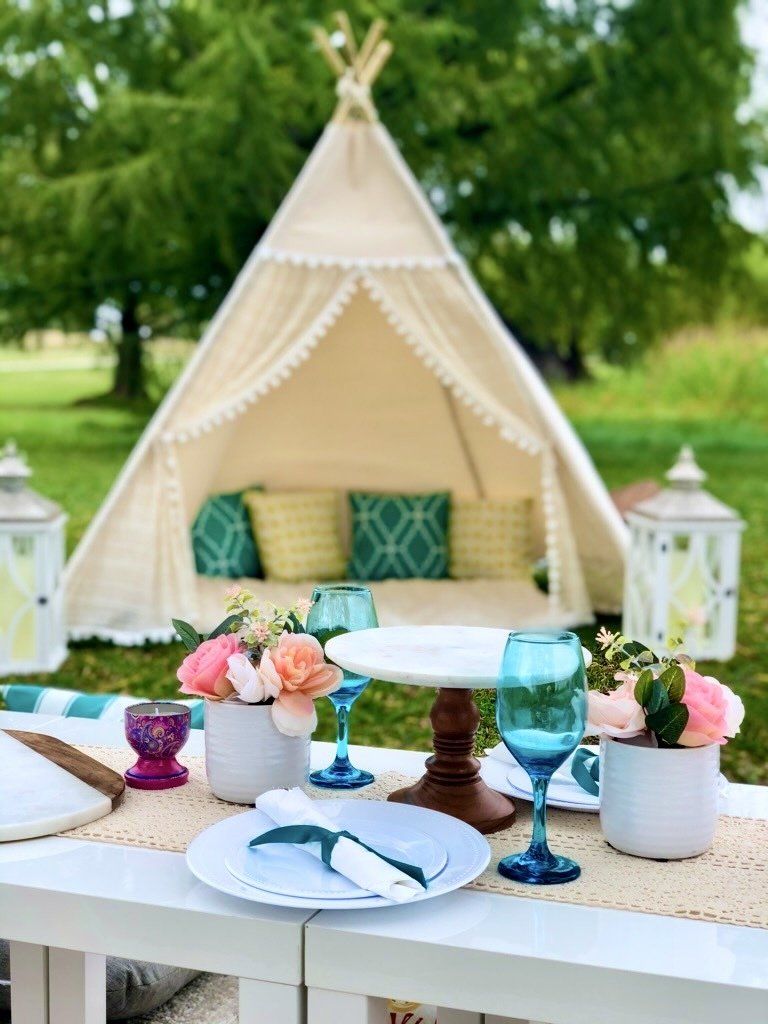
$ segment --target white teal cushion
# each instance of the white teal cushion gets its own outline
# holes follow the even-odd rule
[[[243,492],[233,492],[210,496],[200,509],[191,530],[191,539],[197,574],[201,575],[234,578],[250,577],[257,578],[262,575],[261,563],[253,535],[249,514],[243,500]]]
[[[5,710],[12,711],[56,715],[67,717],[122,721],[125,708],[142,701],[144,697],[79,692],[56,687],[46,687],[24,684],[1,684],[0,697]],[[191,728],[203,728],[203,699],[174,699],[174,702],[191,707]]]
[[[450,497],[447,492],[399,495],[353,492],[349,494],[352,535],[352,548],[348,572],[350,578],[355,580],[376,581],[390,578],[403,579],[415,578],[438,579],[448,576],[448,529]]]

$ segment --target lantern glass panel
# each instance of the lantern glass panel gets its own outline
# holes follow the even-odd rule
[[[688,535],[676,535],[673,541],[670,565],[670,605],[668,623],[669,640],[682,639],[689,648],[706,650],[710,642],[718,636],[722,611],[720,599],[722,568],[722,551],[719,537],[715,535],[692,534]]]
[[[35,537],[23,535],[0,537],[0,625],[0,635],[6,658],[12,662],[26,662],[34,660],[36,655],[35,559]]]
[[[642,528],[635,526],[632,531],[632,550],[634,554],[626,599],[625,618],[631,623],[632,635],[646,637],[650,636],[652,628],[654,572],[655,560],[655,540],[652,533]]]

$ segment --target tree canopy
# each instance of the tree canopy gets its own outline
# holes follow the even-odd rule
[[[762,155],[758,119],[744,112],[752,61],[739,36],[736,0],[483,0],[355,0],[346,5],[354,24],[366,27],[375,14],[387,17],[395,53],[375,88],[378,111],[503,317],[528,345],[576,359],[594,350],[619,361],[681,322],[712,316],[753,239],[733,220],[728,188],[748,185]],[[0,0],[0,332],[7,338],[44,325],[88,330],[98,306],[111,303],[123,324],[117,386],[125,394],[140,388],[139,339],[157,332],[196,335],[212,314],[300,168],[335,103],[330,75],[311,41],[312,24],[329,24],[338,1],[279,0]]]

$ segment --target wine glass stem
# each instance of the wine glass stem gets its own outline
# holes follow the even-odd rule
[[[348,749],[349,725],[349,720],[351,713],[352,701],[335,703],[337,716],[337,738],[336,763],[349,764]]]
[[[533,828],[530,852],[549,858],[550,854],[547,843],[546,828],[546,796],[550,778],[537,776],[531,778],[532,786],[534,807],[533,820]]]

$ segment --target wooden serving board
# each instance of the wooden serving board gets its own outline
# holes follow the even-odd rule
[[[121,775],[55,737],[18,730],[0,730],[0,842],[24,839],[47,835],[91,822],[111,812],[123,797],[126,786]]]

